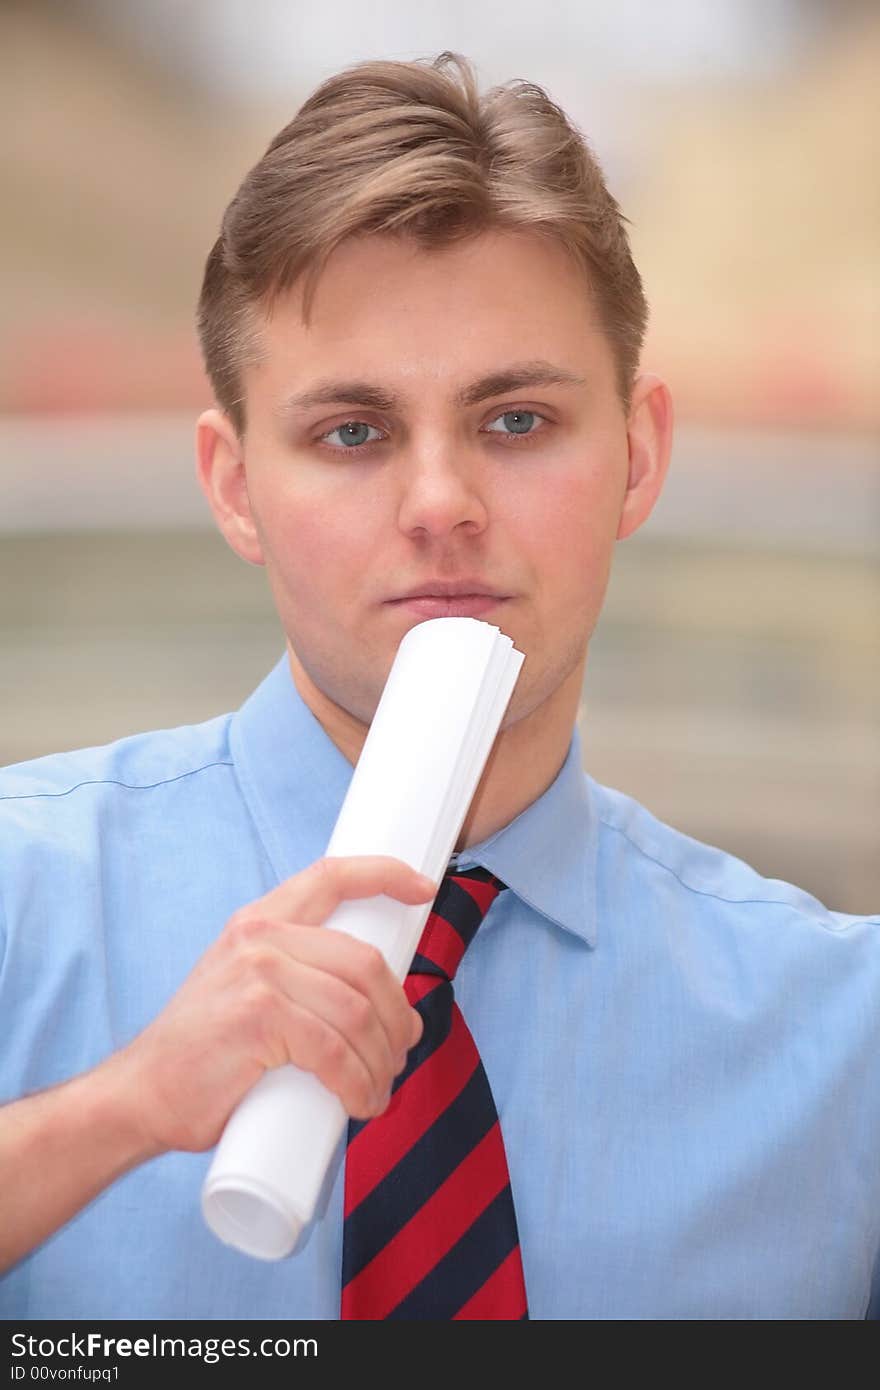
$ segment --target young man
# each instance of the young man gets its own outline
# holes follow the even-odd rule
[[[466,612],[501,627],[526,662],[449,868],[454,882],[492,884],[493,900],[455,975],[454,994],[486,1069],[502,1135],[516,1230],[502,1247],[450,1202],[448,1247],[427,1255],[421,1217],[454,1190],[472,1151],[451,1159],[423,1206],[392,1210],[424,1173],[417,1146],[390,1184],[391,1238],[372,1252],[385,1282],[344,1316],[595,1318],[864,1318],[880,1241],[880,920],[848,916],[658,822],[634,801],[585,777],[574,724],[589,644],[602,605],[614,545],[646,520],[662,488],[670,454],[671,408],[667,386],[637,369],[646,308],[618,210],[582,140],[540,89],[521,83],[480,96],[466,62],[444,54],[433,65],[368,63],[324,82],[275,140],[233,200],[207,265],[198,321],[218,404],[197,422],[198,474],[221,532],[243,560],[265,566],[287,640],[286,656],[236,715],[7,769],[2,785],[5,941],[0,1007],[5,1023],[0,1171],[6,1317],[335,1318],[366,1263],[349,1261],[354,1151],[436,1071],[422,1052],[424,1018],[375,952],[320,926],[340,900],[383,892],[415,904],[438,891],[400,861],[321,858],[401,637],[425,617]],[[303,1248],[282,1264],[261,1264],[219,1244],[202,1223],[198,1191],[229,1113],[265,1070],[290,1061],[315,1073],[361,1121]],[[433,1117],[458,1119],[458,1098]]]

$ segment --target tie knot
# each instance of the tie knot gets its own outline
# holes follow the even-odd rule
[[[441,883],[409,973],[441,975],[452,981],[465,951],[494,900],[506,885],[488,870],[480,866],[467,870],[447,871]]]

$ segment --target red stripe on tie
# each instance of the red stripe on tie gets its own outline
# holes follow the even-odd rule
[[[440,985],[446,983],[441,976],[425,974],[408,975],[404,982],[404,989],[407,999],[413,1007]]]
[[[342,1290],[342,1317],[347,1319],[376,1320],[385,1318],[437,1264],[506,1185],[508,1178],[500,1127],[497,1121],[485,1136],[406,1224]]]
[[[433,913],[429,916],[418,947],[418,953],[445,971],[450,980],[454,977],[465,950],[465,943],[456,929],[439,914]]]
[[[521,1262],[520,1250],[518,1246],[512,1249],[488,1280],[479,1288],[454,1316],[454,1320],[490,1320],[496,1318],[499,1306],[505,1309],[505,1319],[520,1319],[526,1311],[527,1305]]]
[[[349,1144],[346,1156],[345,1213],[346,1218],[405,1155],[460,1093],[471,1077],[480,1060],[477,1049],[459,1011],[455,1008],[449,1033],[441,1045],[397,1088],[387,1109],[364,1126]]]
[[[484,882],[478,879],[470,879],[463,876],[454,878],[459,887],[468,893],[475,902],[480,910],[482,917],[488,912],[489,908],[500,891],[496,882]]]

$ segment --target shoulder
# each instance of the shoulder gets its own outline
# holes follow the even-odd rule
[[[123,791],[146,791],[217,766],[231,766],[228,736],[229,714],[199,724],[151,731],[125,737],[105,745],[56,753],[0,768],[0,809],[10,813],[17,803],[70,797],[90,789],[117,789]]]
[[[131,902],[137,892],[156,893],[175,863],[191,868],[198,859],[210,862],[221,852],[226,821],[241,818],[236,778],[228,740],[229,714],[202,723],[132,735],[105,745],[53,754],[0,769],[0,938],[7,941],[17,930],[36,940],[49,920],[55,933],[76,934],[76,921],[99,921],[107,901]]]
[[[638,880],[651,894],[676,903],[678,909],[709,913],[714,921],[738,921],[750,924],[760,917],[772,922],[800,920],[804,926],[835,934],[857,924],[880,928],[880,915],[855,915],[832,910],[807,891],[787,881],[765,876],[734,854],[694,838],[665,823],[627,794],[599,783],[585,774],[598,821],[600,867],[611,882],[625,874],[631,884]]]
[[[48,852],[81,858],[108,833],[129,837],[134,850],[136,834],[151,822],[171,821],[195,801],[217,799],[235,777],[228,739],[229,714],[202,723],[141,733],[105,745],[48,755],[0,769],[0,861],[7,884],[14,866]]]

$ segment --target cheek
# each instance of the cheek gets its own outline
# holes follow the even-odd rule
[[[608,565],[618,525],[619,501],[612,483],[616,475],[610,466],[586,469],[581,465],[556,468],[540,489],[530,489],[528,496],[511,499],[513,510],[508,512],[514,521],[517,540],[530,560],[538,584],[547,579],[574,589],[588,578],[600,578]]]
[[[262,489],[262,495],[252,495],[252,504],[259,517],[260,531],[268,567],[277,587],[294,596],[300,595],[317,599],[322,594],[331,594],[350,586],[350,576],[358,569],[358,558],[369,542],[363,517],[352,513],[351,501],[343,495],[336,498],[300,486],[293,495],[289,488],[272,486]]]

